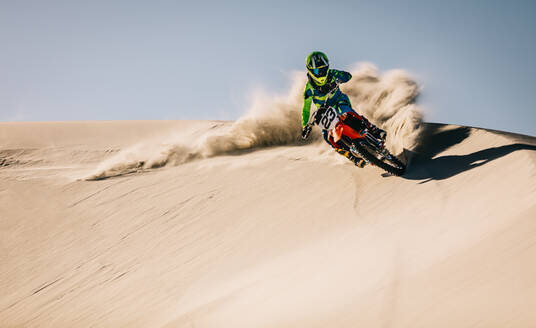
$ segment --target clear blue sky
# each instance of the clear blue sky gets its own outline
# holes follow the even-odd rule
[[[0,121],[33,120],[214,119],[236,119],[245,111],[250,91],[259,87],[283,93],[288,86],[288,72],[304,69],[304,58],[312,50],[323,50],[329,55],[333,67],[344,69],[359,61],[374,62],[381,71],[400,67],[411,72],[423,87],[421,101],[428,121],[470,125],[536,135],[536,1],[204,1],[114,1],[0,0]]]

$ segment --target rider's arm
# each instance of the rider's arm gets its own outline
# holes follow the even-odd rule
[[[304,102],[302,112],[302,127],[306,126],[309,120],[311,103],[312,103],[312,93],[310,89],[309,87],[308,89],[308,82],[305,88],[303,96]]]
[[[339,80],[343,83],[345,83],[349,81],[352,77],[352,75],[348,72],[340,70],[332,69],[331,72],[333,77]]]

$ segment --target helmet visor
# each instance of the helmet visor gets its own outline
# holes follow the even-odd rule
[[[310,72],[316,77],[323,77],[327,75],[328,71],[328,66],[324,66],[322,67],[310,69]]]

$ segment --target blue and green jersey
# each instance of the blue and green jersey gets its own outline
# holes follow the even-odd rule
[[[309,120],[311,103],[314,103],[318,107],[324,104],[326,101],[327,94],[335,87],[336,80],[340,80],[343,83],[348,82],[353,76],[348,72],[333,69],[329,69],[327,81],[323,86],[317,85],[310,77],[306,84],[303,95],[304,101],[302,112],[302,126],[305,127]],[[338,87],[336,91],[328,101],[328,105],[332,106],[338,110],[341,114],[351,108],[351,104],[348,96],[341,92]]]

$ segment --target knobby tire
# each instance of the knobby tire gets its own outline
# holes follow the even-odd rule
[[[396,165],[400,167],[397,167],[384,162],[389,160],[386,158],[382,161],[367,149],[355,141],[354,145],[358,152],[360,156],[367,160],[374,165],[379,167],[384,170],[394,175],[399,176],[403,175],[405,171],[405,165],[399,160],[395,156],[391,155],[391,161]]]

